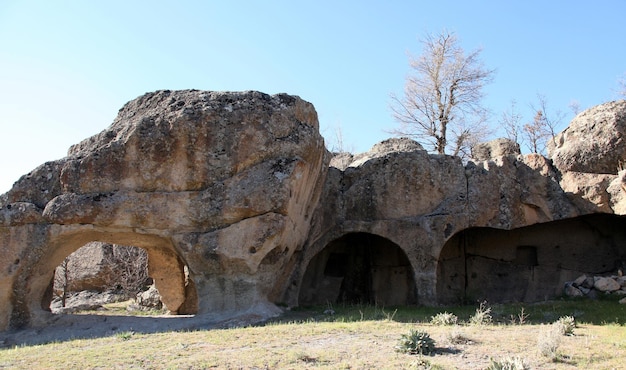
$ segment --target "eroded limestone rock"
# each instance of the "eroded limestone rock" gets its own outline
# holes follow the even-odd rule
[[[69,254],[91,240],[143,247],[148,252],[150,273],[169,311],[197,307],[200,313],[235,313],[243,308],[266,305],[284,265],[307,237],[311,212],[319,196],[328,158],[318,128],[317,115],[313,106],[297,97],[281,94],[272,96],[257,92],[228,93],[187,90],[148,93],[126,104],[108,129],[71,147],[66,158],[45,164],[20,179],[0,201],[0,239],[4,258],[0,270],[0,328],[43,324],[46,320],[46,293],[55,267]],[[190,267],[187,282],[182,268]]]

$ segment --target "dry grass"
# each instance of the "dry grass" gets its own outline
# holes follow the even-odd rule
[[[554,358],[541,355],[538,340],[549,326],[549,322],[520,325],[504,324],[440,326],[430,324],[426,318],[422,323],[410,322],[402,315],[369,318],[361,308],[353,308],[354,321],[347,316],[326,316],[318,314],[301,322],[277,322],[255,327],[147,334],[123,332],[107,337],[85,340],[77,340],[32,346],[21,346],[0,350],[0,368],[35,369],[39,368],[142,369],[293,369],[309,368],[330,369],[413,369],[417,368],[462,369],[485,369],[495,359],[520,357],[532,368],[559,369],[583,368],[592,369],[623,368],[623,360],[626,356],[626,328],[619,323],[601,324],[579,323],[573,336],[562,336]],[[399,353],[394,350],[402,334],[406,334],[411,328],[427,332],[436,342],[435,355],[422,357]],[[623,323],[625,317],[617,317]]]

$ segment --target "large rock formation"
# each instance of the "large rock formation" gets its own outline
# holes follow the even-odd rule
[[[553,166],[551,160],[539,155],[519,155],[514,143],[498,141],[476,149],[478,158],[465,164],[458,158],[426,153],[419,144],[407,139],[391,139],[375,146],[372,151],[359,155],[340,154],[332,159],[324,147],[313,106],[297,97],[250,92],[158,91],[128,102],[109,129],[72,147],[67,158],[42,165],[16,182],[12,190],[0,197],[0,242],[3,258],[0,267],[0,329],[47,323],[50,285],[54,268],[69,254],[91,240],[142,247],[148,251],[150,275],[170,312],[232,316],[255,310],[267,314],[279,311],[271,303],[297,304],[336,301],[390,304],[433,304],[485,298],[495,301],[542,299],[560,294],[564,283],[584,274],[595,275],[613,272],[626,255],[626,211],[626,173],[585,166]],[[623,118],[623,103],[616,103],[600,110]],[[609,143],[621,141],[623,120],[616,120],[615,137]],[[569,140],[577,135],[560,136],[561,148],[571,147]],[[624,150],[616,144],[614,158],[624,158]]]
[[[488,299],[492,301],[536,301],[561,295],[563,284],[581,274],[610,274],[626,259],[626,218],[617,215],[626,215],[625,170],[616,175],[589,168],[587,173],[563,171],[553,165],[551,160],[538,154],[520,155],[518,145],[506,140],[497,140],[474,147],[475,159],[464,165],[459,158],[428,154],[417,145],[399,144],[400,138],[391,143],[382,143],[367,153],[354,156],[339,154],[333,158],[320,204],[313,219],[311,235],[302,251],[301,262],[294,269],[283,300],[291,305],[302,303],[322,303],[335,299],[393,304],[418,302],[423,304],[450,303]],[[626,112],[623,101],[598,108],[608,116],[622,117]],[[611,142],[618,142],[624,130],[623,119],[612,123],[614,138],[604,137]],[[389,296],[389,286],[403,295],[404,300]],[[407,264],[413,279],[407,282],[404,276]],[[626,155],[626,148],[618,148],[615,156]],[[576,148],[566,139],[561,139],[564,147]],[[347,289],[359,293],[345,299]],[[397,151],[379,150],[391,146],[399,147]],[[388,258],[400,254],[406,258]],[[572,152],[575,158],[583,156]]]
[[[0,279],[0,329],[46,322],[49,302],[47,291],[55,268],[68,255],[91,240],[143,247],[148,251],[150,273],[168,309],[175,313],[196,295],[198,313],[241,312],[258,305],[265,305],[276,295],[275,288],[284,265],[307,237],[312,209],[317,202],[327,166],[326,152],[318,128],[317,115],[312,105],[296,97],[285,95],[271,96],[256,92],[226,93],[195,91],[160,91],[144,95],[126,104],[108,129],[70,148],[67,158],[42,165],[16,182],[0,203],[0,241],[3,257]],[[189,269],[193,288],[185,287],[184,265]]]

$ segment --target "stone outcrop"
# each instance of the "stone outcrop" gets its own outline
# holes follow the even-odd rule
[[[172,313],[194,313],[208,317],[228,317],[254,311],[269,315],[279,312],[274,302],[293,306],[331,301],[395,304],[439,304],[486,298],[492,301],[540,300],[561,294],[564,283],[584,274],[605,275],[626,259],[625,172],[608,172],[578,165],[587,147],[563,160],[564,147],[573,152],[574,129],[559,138],[552,160],[536,154],[522,156],[514,143],[499,140],[476,148],[476,158],[466,163],[455,157],[428,153],[417,143],[408,139],[390,139],[359,155],[327,153],[319,132],[314,106],[296,97],[281,94],[272,96],[256,92],[226,93],[187,90],[154,92],[128,102],[108,129],[70,148],[67,158],[44,164],[18,180],[12,190],[0,197],[0,329],[47,323],[50,285],[54,268],[68,255],[90,241],[99,241],[145,248],[149,258],[148,270],[164,305]],[[618,103],[599,109],[606,116],[622,114]],[[621,130],[609,142],[620,151]],[[595,114],[583,113],[577,119]]]
[[[573,171],[578,172],[608,174],[615,174],[626,165],[626,100],[610,102],[596,106],[578,114],[564,131],[558,134],[553,141],[548,142],[548,152],[556,168],[563,172]]]

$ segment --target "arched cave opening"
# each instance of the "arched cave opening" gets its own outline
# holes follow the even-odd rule
[[[415,304],[417,300],[416,287],[412,267],[404,251],[396,244],[385,238],[372,234],[359,232],[347,234],[329,243],[325,248],[312,258],[305,272],[299,294],[299,305],[309,305],[333,303],[357,303],[374,304],[390,306]]]
[[[535,302],[562,296],[564,284],[582,275],[601,275],[615,273],[626,268],[626,217],[608,214],[594,214],[568,219],[538,224],[511,230],[504,230],[489,228],[470,228],[456,234],[442,247],[437,268],[437,298],[439,304],[454,304],[487,300],[498,303],[511,302]]]
[[[112,311],[113,314],[124,311],[145,316],[146,312],[154,314],[166,313],[169,309],[165,303],[168,297],[163,298],[152,276],[155,269],[149,267],[149,251],[141,247],[113,244],[104,242],[88,242],[65,258],[54,270],[53,278],[42,300],[42,309],[57,313],[69,313],[107,310],[103,308],[105,305],[118,303],[116,311]],[[183,264],[185,301],[175,312],[181,314],[197,314],[197,294],[187,266]],[[170,261],[170,265],[179,265],[181,261]],[[168,255],[170,259],[179,259],[173,255]],[[159,275],[168,275],[161,271]],[[164,292],[167,296],[170,292]]]

